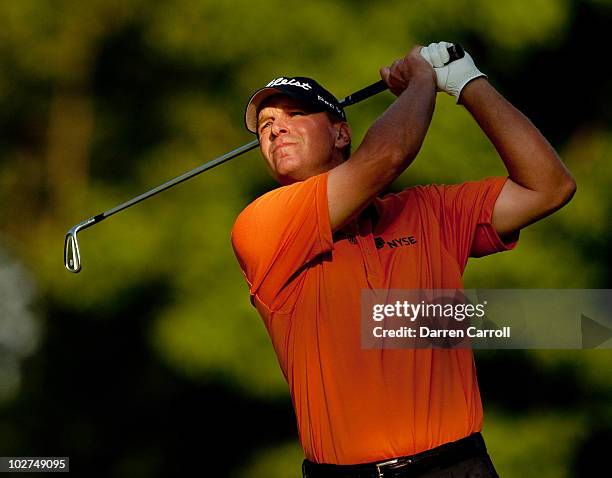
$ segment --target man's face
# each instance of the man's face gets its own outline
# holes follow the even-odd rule
[[[312,112],[312,108],[301,101],[286,96],[278,95],[270,98],[264,102],[258,113],[258,122],[257,129],[262,154],[272,175],[280,184],[284,185],[303,180],[331,169],[342,162],[341,147],[345,145],[340,135],[348,131],[347,123],[333,123],[325,112]]]

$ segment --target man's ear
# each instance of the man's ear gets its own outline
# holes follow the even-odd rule
[[[335,144],[336,148],[342,149],[350,143],[351,139],[351,128],[347,122],[341,122],[337,124],[338,126]]]

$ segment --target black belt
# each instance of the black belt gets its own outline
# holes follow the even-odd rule
[[[304,478],[389,478],[403,476],[408,472],[413,476],[448,467],[477,456],[487,456],[486,446],[480,433],[475,433],[457,441],[448,443],[414,455],[355,465],[343,465],[321,464],[315,463],[308,460],[304,460],[302,468]]]

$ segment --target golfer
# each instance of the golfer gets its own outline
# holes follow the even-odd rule
[[[379,73],[397,98],[370,127],[362,142],[351,155],[351,130],[339,101],[315,81],[305,77],[277,78],[253,94],[246,108],[246,127],[260,139],[261,152],[270,173],[281,186],[256,199],[238,217],[232,231],[232,244],[249,287],[251,301],[262,317],[289,386],[305,458],[302,468],[304,477],[452,477],[497,476],[481,435],[483,412],[471,349],[362,349],[360,337],[360,294],[362,289],[462,289],[462,276],[468,259],[514,248],[522,228],[554,212],[572,199],[576,183],[551,146],[530,121],[497,92],[477,68],[469,54],[447,65],[449,43],[442,42],[415,48]],[[509,175],[460,184],[411,187],[396,194],[380,194],[415,160],[430,124],[438,91],[449,93],[470,112],[503,161]]]

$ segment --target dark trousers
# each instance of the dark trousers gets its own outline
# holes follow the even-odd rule
[[[481,433],[475,433],[463,439],[442,445],[415,455],[356,465],[340,465],[318,464],[305,460],[302,467],[303,477],[308,478],[499,478],[487,452]]]
[[[446,468],[429,472],[429,473],[421,475],[414,475],[407,472],[402,475],[396,475],[398,478],[403,477],[436,478],[499,478],[499,477],[488,455],[485,457],[469,459]]]

